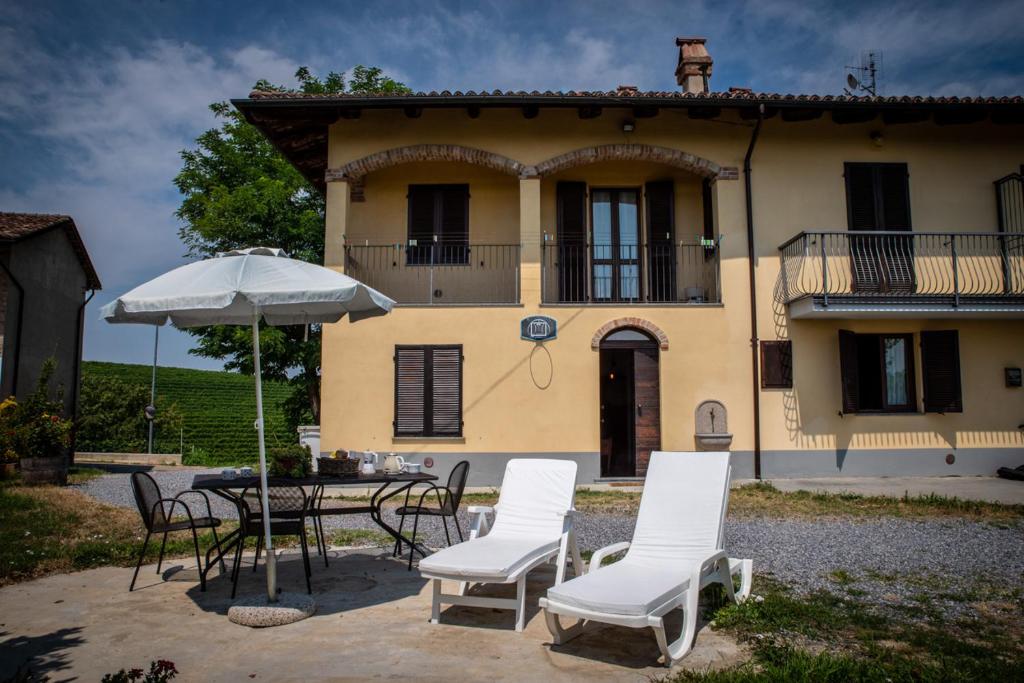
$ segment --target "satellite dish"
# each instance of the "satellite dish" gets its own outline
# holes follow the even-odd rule
[[[851,74],[847,74],[847,80],[848,86],[852,89],[856,89],[860,87],[860,82]]]

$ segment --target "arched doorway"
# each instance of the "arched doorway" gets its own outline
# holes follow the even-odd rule
[[[645,475],[651,452],[660,449],[659,341],[640,328],[627,327],[611,331],[600,341],[600,412],[601,476],[606,477],[641,477]]]

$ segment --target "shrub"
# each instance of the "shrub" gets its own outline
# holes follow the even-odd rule
[[[268,460],[268,475],[274,477],[280,477],[301,478],[308,475],[311,469],[311,461],[312,455],[309,447],[298,444],[292,444],[287,446],[269,449],[267,454]]]
[[[56,361],[51,357],[43,363],[35,390],[21,404],[11,396],[0,404],[0,453],[4,462],[14,462],[23,457],[60,457],[65,455],[70,444],[71,422],[63,417],[62,391],[58,390],[54,399],[50,397],[49,383],[56,368]]]
[[[151,663],[149,671],[145,672],[140,668],[134,668],[127,671],[123,669],[114,674],[106,674],[102,679],[102,683],[128,683],[139,681],[146,683],[165,683],[175,677],[178,672],[172,662],[165,660],[158,660]]]
[[[83,374],[81,388],[81,404],[76,445],[78,450],[88,452],[141,452],[146,449],[148,437],[148,422],[143,411],[150,399],[149,389],[142,385],[128,383],[117,377],[99,375]],[[158,434],[176,433],[182,424],[182,417],[176,403],[165,407],[159,407],[154,425]]]

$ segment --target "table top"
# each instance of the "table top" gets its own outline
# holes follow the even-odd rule
[[[379,471],[372,475],[361,473],[357,476],[346,477],[315,474],[301,478],[288,478],[272,477],[268,479],[268,486],[313,486],[317,485],[330,486],[400,483],[415,483],[436,481],[438,476],[426,473],[412,474],[405,473],[389,474]],[[201,490],[222,489],[241,489],[255,487],[261,483],[259,475],[226,479],[219,474],[197,474],[192,483],[192,488]]]

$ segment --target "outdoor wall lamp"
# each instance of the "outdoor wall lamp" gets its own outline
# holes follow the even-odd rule
[[[885,139],[883,133],[880,131],[872,131],[870,134],[870,138],[875,146],[879,148],[884,146]]]
[[[635,128],[635,121],[626,119],[622,125],[622,129],[624,133],[629,133],[634,132]]]

